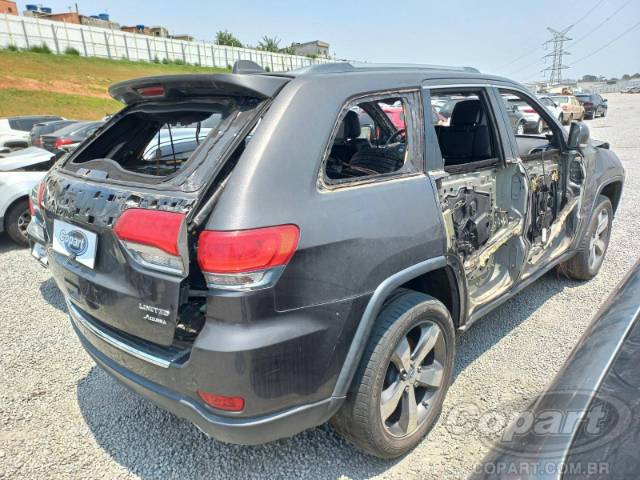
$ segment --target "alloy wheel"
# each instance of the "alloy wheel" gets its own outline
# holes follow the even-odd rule
[[[444,336],[439,326],[432,321],[424,321],[413,328],[401,338],[392,355],[386,372],[380,399],[380,413],[384,429],[393,437],[403,437],[413,434],[427,419],[443,383],[444,367],[446,360],[446,346]]]
[[[590,240],[589,251],[589,268],[594,269],[602,260],[606,249],[609,223],[609,214],[606,209],[602,209],[599,213],[597,219],[597,226]]]
[[[23,237],[27,238],[27,229],[29,224],[31,220],[31,216],[29,210],[26,210],[18,217],[17,222],[18,229],[20,233]]]

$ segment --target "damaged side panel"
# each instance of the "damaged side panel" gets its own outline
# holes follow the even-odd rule
[[[440,200],[442,207],[447,239],[448,250],[459,257],[463,265],[467,280],[471,309],[498,296],[511,286],[517,278],[524,258],[525,246],[522,237],[525,221],[526,189],[523,173],[517,165],[504,169],[492,168],[480,171],[447,176],[437,181]]]

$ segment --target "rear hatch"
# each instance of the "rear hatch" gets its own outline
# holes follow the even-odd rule
[[[129,104],[92,138],[54,168],[45,179],[40,197],[47,235],[48,262],[56,281],[68,301],[89,320],[160,345],[172,345],[178,327],[203,314],[189,299],[190,293],[206,286],[194,260],[193,229],[213,193],[232,169],[250,138],[249,133],[287,79],[263,75],[189,75],[151,78],[125,82],[111,88],[111,95]]]

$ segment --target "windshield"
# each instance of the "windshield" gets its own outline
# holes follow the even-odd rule
[[[590,99],[590,95],[576,95],[577,98],[581,100],[588,100]]]
[[[563,104],[568,103],[568,97],[566,96],[551,96],[553,97],[549,97],[556,103],[559,104]]]

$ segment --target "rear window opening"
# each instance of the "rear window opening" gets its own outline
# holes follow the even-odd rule
[[[182,170],[199,147],[205,144],[211,146],[231,130],[235,123],[243,124],[247,117],[246,113],[256,109],[260,102],[251,98],[226,97],[194,102],[183,101],[150,103],[132,107],[126,110],[83,148],[70,158],[65,168],[74,171],[82,170],[85,174],[90,170],[98,170],[106,173],[107,177],[126,180],[141,176],[161,180]],[[127,171],[135,175],[126,175]]]

